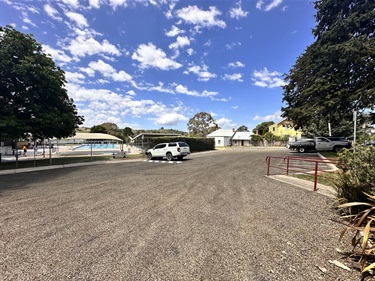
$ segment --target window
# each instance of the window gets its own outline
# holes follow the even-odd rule
[[[167,146],[172,147],[176,147],[177,145],[177,143],[169,143],[169,145]]]
[[[184,142],[180,142],[178,143],[180,147],[188,147],[190,146],[186,143]]]
[[[276,127],[273,127],[272,130],[274,133],[276,131]]]
[[[166,144],[159,144],[157,145],[156,145],[154,149],[159,149],[167,147],[166,146]]]
[[[217,140],[218,145],[222,144],[221,143],[221,140]]]

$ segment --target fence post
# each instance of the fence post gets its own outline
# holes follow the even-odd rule
[[[318,162],[315,162],[315,166],[314,177],[314,191],[317,191],[317,183],[318,167]]]
[[[267,176],[269,176],[270,164],[270,157],[268,156],[266,157],[267,167]]]
[[[286,174],[288,177],[289,173],[289,165],[290,163],[289,162],[290,160],[288,156],[287,158],[287,163]]]

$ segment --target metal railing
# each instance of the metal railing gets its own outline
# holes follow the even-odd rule
[[[286,175],[290,175],[291,173],[298,174],[304,174],[308,175],[313,176],[314,182],[314,191],[317,191],[318,176],[321,176],[336,172],[337,168],[336,167],[337,161],[330,159],[317,159],[313,158],[297,157],[293,157],[287,156],[283,157],[271,156],[266,157],[267,169],[267,176],[270,176],[271,168],[279,170],[284,170]]]

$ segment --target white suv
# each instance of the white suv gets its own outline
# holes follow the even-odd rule
[[[158,144],[152,148],[147,150],[146,153],[147,158],[150,160],[154,158],[161,158],[166,157],[168,161],[171,161],[175,157],[180,160],[184,157],[190,154],[190,148],[188,144],[184,142],[172,142],[168,143],[162,143]]]

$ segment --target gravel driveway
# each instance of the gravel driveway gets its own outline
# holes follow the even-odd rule
[[[350,265],[336,249],[347,250],[347,245],[337,241],[343,226],[336,222],[337,216],[330,208],[332,202],[327,197],[265,177],[266,170],[265,159],[268,155],[280,156],[288,153],[286,149],[229,149],[225,150],[192,155],[178,163],[147,162],[142,160],[113,165],[97,165],[0,176],[0,280],[244,280],[361,280],[358,271],[346,271],[328,262],[335,260]]]

